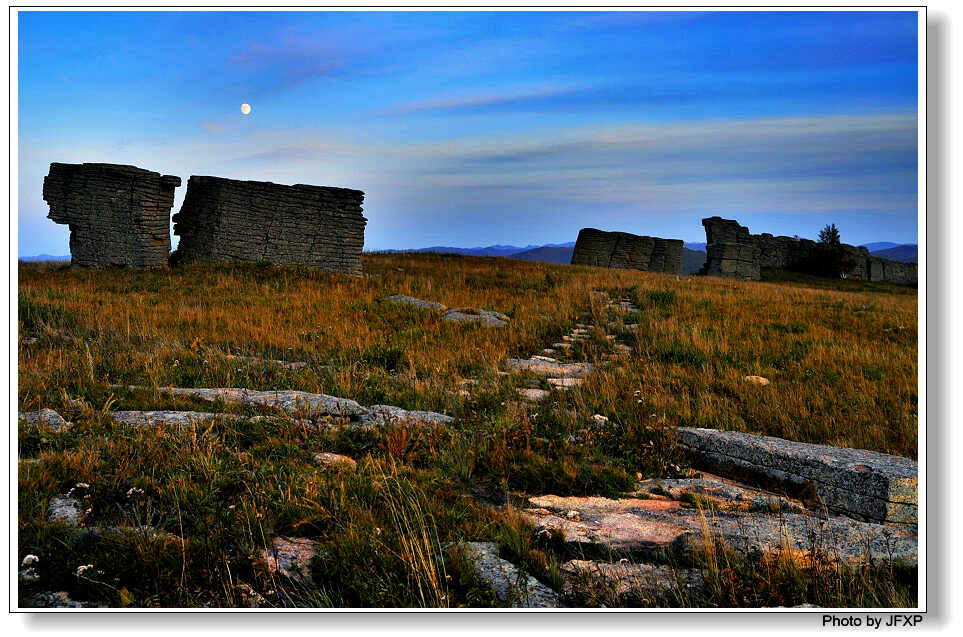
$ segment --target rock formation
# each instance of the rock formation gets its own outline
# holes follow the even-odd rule
[[[634,269],[672,274],[681,274],[683,241],[636,235],[622,232],[607,232],[591,228],[584,228],[579,231],[572,258],[571,264],[618,268]]]
[[[48,217],[55,222],[69,225],[72,265],[86,267],[123,266],[145,268],[166,267],[170,250],[170,211],[173,204],[175,188],[181,184],[181,178],[149,171],[132,166],[94,163],[74,164],[52,163],[44,181],[42,195],[50,207]]]
[[[705,274],[730,278],[751,279],[756,280],[760,279],[760,250],[751,236],[747,227],[739,225],[736,221],[713,217],[702,221],[707,237]]]
[[[751,235],[748,229],[734,221],[715,216],[701,220],[707,235],[707,261],[701,273],[720,277],[760,280],[762,268],[775,268],[836,276],[834,261],[844,265],[846,277],[877,281],[885,281],[913,285],[917,283],[917,264],[898,262],[872,256],[866,248],[843,244],[834,247],[830,250],[824,245],[811,240],[785,236],[774,236],[770,234]]]
[[[181,238],[174,259],[181,263],[200,262],[217,263],[267,262],[285,265],[300,265],[328,271],[357,274],[361,272],[361,258],[366,220],[362,215],[363,191],[297,184],[290,186],[266,182],[242,181],[206,176],[190,176],[182,209],[174,216],[174,233]]]

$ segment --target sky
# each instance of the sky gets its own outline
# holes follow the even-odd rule
[[[171,213],[179,210],[190,175],[347,187],[365,191],[366,249],[573,242],[582,226],[705,242],[701,218],[716,215],[736,219],[752,231],[815,238],[824,225],[835,222],[845,243],[917,243],[917,16],[916,12],[53,12],[18,11],[19,256],[69,253],[67,227],[50,222],[40,189],[50,163],[106,162],[132,165],[183,178]]]

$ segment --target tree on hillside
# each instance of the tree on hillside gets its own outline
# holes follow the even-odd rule
[[[839,229],[833,224],[828,224],[819,233],[819,242],[828,245],[838,245],[841,243]]]

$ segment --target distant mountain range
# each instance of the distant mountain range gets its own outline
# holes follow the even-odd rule
[[[57,261],[71,261],[71,255],[59,256],[44,254],[39,254],[41,255],[19,257],[19,261],[30,262]]]
[[[496,245],[481,247],[465,248],[446,246],[436,246],[414,249],[391,249],[372,251],[380,253],[416,253],[431,252],[445,254],[454,254],[489,257],[507,257],[530,251],[543,248],[574,248],[574,242],[558,244],[530,245],[522,247],[509,245]]]
[[[435,246],[416,249],[382,250],[375,252],[388,253],[420,253],[429,252],[489,257],[501,257],[545,263],[570,264],[574,248],[574,242],[557,244],[533,245],[524,246],[496,245],[481,247],[465,248],[446,246]],[[899,244],[891,242],[877,242],[864,245],[874,256],[907,263],[916,263],[918,258],[918,244]],[[706,244],[697,242],[684,242],[682,273],[689,274],[697,272],[705,261]],[[20,257],[20,261],[30,262],[43,261],[70,261],[71,257],[67,255],[60,256],[44,254],[34,256]]]
[[[918,244],[904,244],[902,245],[894,245],[888,248],[874,249],[870,249],[871,254],[878,257],[900,262],[911,263],[918,263]]]

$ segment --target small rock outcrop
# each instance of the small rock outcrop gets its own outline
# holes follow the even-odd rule
[[[623,232],[608,232],[592,228],[582,228],[579,233],[574,249],[571,264],[640,270],[673,274],[681,274],[683,241],[678,240],[636,235]]]
[[[427,301],[400,294],[395,294],[382,299],[384,302],[408,305],[418,308],[441,312],[446,310],[446,306],[442,303],[431,301]]]
[[[20,412],[18,415],[18,422],[25,425],[37,425],[59,432],[72,426],[72,424],[64,419],[57,411],[48,408],[44,408],[35,412]]]
[[[556,608],[564,606],[558,595],[552,590],[508,561],[498,556],[495,544],[491,542],[468,542],[456,546],[463,551],[472,563],[475,575],[489,586],[499,600],[510,605],[514,608]]]
[[[456,308],[445,311],[441,316],[442,320],[459,323],[476,323],[488,327],[507,327],[511,319],[506,315],[497,311],[485,310],[479,310],[472,308],[462,307],[464,308]]]
[[[210,401],[273,408],[296,417],[333,417],[346,419],[350,425],[367,429],[395,425],[415,425],[438,426],[453,423],[453,417],[432,411],[406,410],[392,405],[373,405],[367,408],[352,400],[328,395],[294,390],[263,391],[240,388],[192,388],[158,387],[157,391],[177,396],[188,396]],[[159,411],[155,412],[112,412],[112,418],[117,422],[133,425],[154,425],[169,424],[178,425],[221,418],[229,419],[240,417],[232,414],[213,414],[198,412]],[[127,386],[132,390],[145,390],[150,388],[135,386]],[[307,425],[311,421],[301,420]]]
[[[96,163],[72,164],[52,163],[44,180],[42,195],[50,208],[48,216],[54,222],[70,226],[71,265],[92,268],[111,266],[123,266],[139,268],[161,268],[167,266],[170,249],[170,212],[173,205],[175,188],[182,183],[179,177],[152,172],[132,166]]]
[[[773,437],[721,430],[696,428],[678,428],[677,433],[679,442],[693,458],[697,466],[722,474],[775,486],[799,494],[814,490],[822,504],[831,512],[867,521],[907,524],[917,524],[918,464],[907,458],[863,450],[795,442]]]
[[[173,216],[175,234],[181,238],[174,256],[177,263],[246,263],[265,262],[283,265],[299,265],[334,272],[361,274],[361,258],[366,220],[362,215],[363,192],[351,189],[305,185],[282,185],[269,182],[243,181],[207,176],[190,176],[182,209]]]

